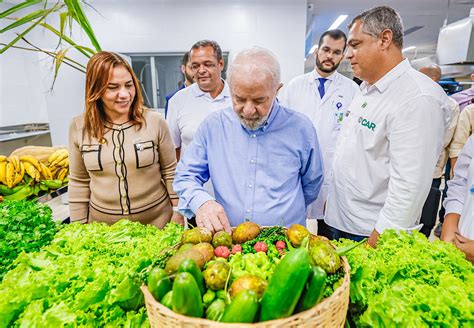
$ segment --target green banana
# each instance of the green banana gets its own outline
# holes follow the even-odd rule
[[[57,189],[61,187],[62,185],[62,180],[56,179],[54,180],[42,180],[40,183],[45,185],[46,186],[51,189]]]
[[[11,195],[17,192],[25,186],[23,185],[18,185],[11,189],[6,186],[2,184],[0,184],[0,195],[2,195],[6,196]]]
[[[41,190],[40,186],[37,184],[33,186],[32,194],[37,195],[38,195]]]
[[[32,194],[33,193],[33,189],[32,187],[28,185],[24,185],[22,188],[15,193],[4,197],[5,199],[10,200],[22,200],[26,198]]]

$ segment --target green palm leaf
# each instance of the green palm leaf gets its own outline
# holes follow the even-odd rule
[[[27,0],[6,10],[5,11],[0,13],[0,19],[3,18],[4,18],[20,10],[39,3],[43,1],[41,0]]]
[[[92,28],[87,18],[79,1],[77,0],[64,0],[64,1],[68,8],[70,13],[74,19],[82,28],[89,38],[92,44],[97,51],[101,51],[101,48],[96,38]]]

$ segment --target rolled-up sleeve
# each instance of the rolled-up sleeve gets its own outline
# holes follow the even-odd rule
[[[209,179],[209,173],[207,151],[207,145],[205,135],[208,128],[205,121],[199,128],[194,136],[193,141],[187,149],[177,166],[175,178],[173,186],[175,191],[179,197],[179,211],[189,218],[194,215],[199,207],[207,201],[214,199],[206,190],[203,186]]]
[[[388,126],[388,133],[390,164],[390,178],[385,203],[378,217],[375,229],[380,233],[387,229],[410,230],[419,227],[414,227],[430,189],[432,178],[436,163],[442,148],[446,128],[444,116],[445,107],[434,98],[429,96],[422,96],[402,105],[389,117]]]
[[[448,190],[447,197],[443,203],[446,215],[452,213],[461,214],[464,206],[465,197],[468,186],[468,177],[470,165],[472,165],[474,153],[474,136],[471,136],[466,143],[464,148],[460,153],[454,169],[454,178],[448,181]]]

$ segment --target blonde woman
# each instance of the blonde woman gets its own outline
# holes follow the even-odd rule
[[[73,119],[70,125],[69,134],[70,160],[69,193],[70,220],[83,222],[100,221],[111,224],[123,218],[147,224],[152,224],[160,228],[171,220],[182,223],[183,217],[178,213],[173,211],[173,207],[177,206],[178,198],[172,187],[176,163],[174,146],[166,123],[161,115],[144,107],[142,95],[138,81],[129,64],[117,54],[103,51],[98,53],[91,58],[87,66],[86,79],[85,113]]]

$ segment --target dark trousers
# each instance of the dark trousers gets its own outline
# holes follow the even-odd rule
[[[352,240],[356,241],[360,241],[365,238],[367,238],[367,236],[362,236],[349,233],[342,231],[328,225],[323,221],[325,220],[317,220],[318,224],[318,235],[323,236],[329,239],[330,240],[337,240],[341,238],[349,239]]]
[[[438,214],[439,218],[439,220],[442,224],[444,222],[445,210],[443,203],[445,199],[447,196],[448,187],[447,183],[450,179],[451,165],[449,159],[448,161],[445,168],[445,186],[443,190],[442,191],[442,196],[440,209]],[[435,178],[437,179],[433,179],[432,186],[434,188],[440,189],[439,188],[441,184],[441,178]]]
[[[197,227],[196,220],[195,216],[194,216],[191,218],[187,219],[187,228],[189,229],[193,229],[191,228]]]

